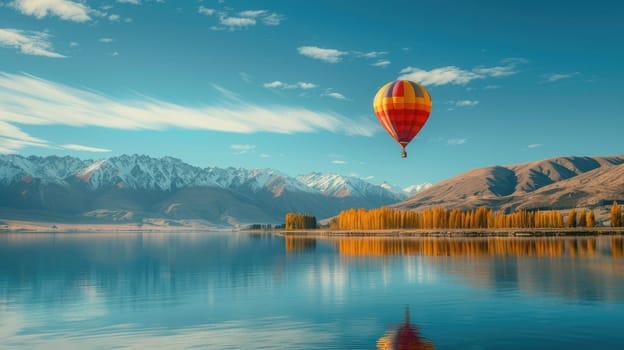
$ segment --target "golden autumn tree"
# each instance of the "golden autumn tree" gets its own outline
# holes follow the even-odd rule
[[[577,226],[576,219],[576,212],[574,208],[571,208],[568,214],[567,226],[571,228],[575,227]]]
[[[592,210],[588,210],[586,214],[586,226],[589,227],[593,227],[596,225],[595,218],[594,214]]]
[[[308,229],[312,229],[316,228],[317,224],[315,216],[306,214],[298,213],[287,213],[285,217],[285,230]]]
[[[622,226],[622,216],[621,209],[617,201],[614,201],[611,210],[610,215],[611,227],[618,227]]]

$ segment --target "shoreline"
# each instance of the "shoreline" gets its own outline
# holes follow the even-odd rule
[[[395,237],[399,238],[408,237],[546,237],[569,236],[588,236],[611,235],[624,235],[624,227],[595,227],[591,228],[584,227],[580,228],[518,228],[496,229],[408,229],[399,230],[397,229],[379,230],[328,230],[322,229],[310,230],[271,231],[286,237]]]

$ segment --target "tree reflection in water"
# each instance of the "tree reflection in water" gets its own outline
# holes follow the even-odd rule
[[[389,237],[341,237],[339,238],[318,238],[331,242],[336,248],[340,255],[377,255],[381,256],[388,255],[456,256],[523,256],[554,257],[569,256],[573,257],[600,256],[612,256],[616,258],[621,257],[624,251],[623,237],[614,237],[609,240],[599,240],[603,244],[597,245],[597,237],[553,237],[531,238],[501,237],[479,238],[411,238]],[[295,237],[285,237],[285,250],[289,253],[312,251],[316,248],[317,239],[308,237]]]

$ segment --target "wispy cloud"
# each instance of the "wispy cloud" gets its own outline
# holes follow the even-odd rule
[[[302,46],[297,49],[298,53],[305,56],[323,61],[330,63],[337,63],[341,61],[343,56],[347,54],[347,52],[342,51],[334,49],[329,49],[312,46]]]
[[[10,29],[0,29],[0,46],[16,48],[23,54],[32,55],[43,56],[55,58],[63,58],[67,56],[52,51],[52,46],[49,41],[50,35],[44,32],[17,30],[19,29]]]
[[[106,38],[101,38],[97,41],[104,43],[111,43],[115,40],[114,39],[105,37]]]
[[[209,16],[213,15],[215,12],[215,10],[211,8],[207,8],[203,6],[199,6],[198,11],[198,13]]]
[[[247,10],[232,14],[230,9],[218,9],[220,10],[200,6],[198,10],[199,13],[210,16],[214,15],[218,15],[220,26],[212,26],[210,29],[214,31],[226,30],[227,29],[231,31],[243,29],[250,27],[255,26],[259,23],[269,26],[278,26],[285,17],[280,14],[266,10]]]
[[[143,96],[126,99],[115,99],[91,90],[72,87],[27,75],[0,73],[0,136],[22,142],[30,142],[45,146],[47,141],[29,135],[18,128],[15,124],[30,125],[63,125],[77,127],[91,126],[114,129],[137,130],[163,130],[171,128],[206,130],[235,133],[271,132],[276,133],[303,133],[319,131],[326,131],[336,133],[369,136],[379,129],[368,119],[354,120],[335,113],[313,111],[306,108],[276,105],[267,107],[248,103],[234,96],[222,104],[190,107]]]
[[[270,88],[291,89],[301,89],[306,90],[315,88],[319,87],[317,85],[312,83],[306,82],[298,82],[294,84],[290,84],[279,81],[273,81],[273,82],[262,84],[266,88]]]
[[[388,60],[383,58],[389,52],[381,51],[372,51],[368,52],[354,51],[344,51],[336,49],[327,48],[323,48],[315,46],[302,46],[297,49],[299,54],[315,59],[321,60],[330,63],[337,63],[341,61],[347,56],[372,60],[376,60],[376,62],[371,64],[373,66],[384,67],[392,63]]]
[[[122,3],[131,4],[137,5],[140,4],[140,0],[117,0],[118,3]]]
[[[371,64],[373,66],[385,68],[387,66],[391,64],[391,61],[387,60],[380,60],[376,62]]]
[[[343,160],[332,160],[331,163],[338,165],[342,165],[347,164],[347,162]]]
[[[230,149],[234,151],[234,154],[244,154],[254,150],[256,147],[256,145],[246,144],[232,144],[231,146],[230,144]]]
[[[471,107],[475,106],[479,104],[479,101],[473,100],[460,100],[458,101],[451,101],[455,106],[460,107]]]
[[[25,15],[33,16],[40,19],[49,16],[56,16],[64,20],[76,22],[85,22],[91,19],[88,13],[92,11],[85,3],[66,0],[15,0],[9,4]]]
[[[60,146],[61,148],[78,151],[89,152],[98,153],[102,153],[111,152],[111,150],[110,149],[100,148],[93,147],[75,144],[65,144]]]
[[[24,132],[17,127],[4,121],[0,120],[0,153],[13,153],[22,148],[30,146],[39,147],[49,147],[48,142],[44,140],[34,137]]]
[[[555,73],[547,74],[543,76],[545,82],[554,82],[565,79],[569,79],[579,75],[581,73],[577,72],[573,72],[571,73]]]
[[[116,22],[120,20],[120,16],[116,14],[112,14],[108,16],[108,19],[111,21]]]
[[[426,70],[413,67],[406,67],[400,71],[399,79],[404,79],[416,81],[426,85],[464,85],[474,80],[481,79],[506,77],[517,73],[517,65],[526,62],[526,60],[522,61],[518,58],[503,60],[504,66],[486,67],[476,67],[470,70],[466,70],[455,66],[449,66],[437,68],[430,70]]]
[[[501,87],[498,85],[487,85],[483,88],[486,90],[489,90],[498,89]]]
[[[527,147],[531,149],[536,148],[542,147],[544,145],[537,143],[533,143],[535,144],[529,144]]]
[[[448,145],[462,145],[467,143],[467,139],[465,138],[451,138],[453,139],[448,139],[447,142]]]
[[[247,11],[242,11],[237,14],[242,17],[258,19],[259,20],[266,25],[273,26],[279,25],[284,17],[276,13],[273,13],[267,10],[245,10]]]
[[[347,99],[343,94],[336,92],[328,92],[324,94],[321,96],[326,96],[331,97],[335,99],[342,100],[347,100]]]
[[[230,28],[231,29],[247,27],[256,25],[256,21],[254,18],[238,17],[220,17],[220,23],[225,26]]]

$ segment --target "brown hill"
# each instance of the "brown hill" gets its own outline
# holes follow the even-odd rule
[[[624,156],[608,156],[606,157],[560,157],[527,163],[502,166],[493,166],[472,170],[437,184],[399,203],[393,205],[394,208],[420,210],[436,206],[469,209],[481,206],[487,206],[499,210],[512,211],[518,209],[567,209],[576,207],[596,209],[599,216],[604,216],[606,208],[615,200],[624,200]]]

